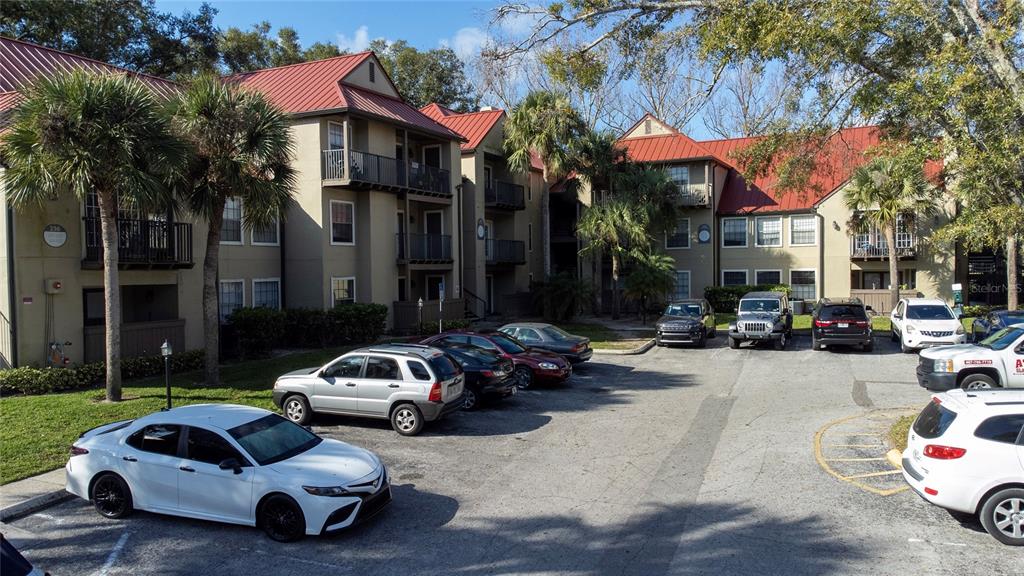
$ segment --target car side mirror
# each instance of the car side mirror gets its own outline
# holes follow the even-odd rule
[[[232,470],[234,474],[242,474],[242,466],[236,458],[229,458],[224,460],[219,463],[219,468],[222,470]]]
[[[734,307],[734,313],[737,314],[739,313],[739,308],[738,305],[735,309]]]
[[[902,315],[900,314],[893,314],[893,318],[900,319],[902,318]]]

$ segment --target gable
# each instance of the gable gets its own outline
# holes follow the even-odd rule
[[[645,137],[674,134],[677,131],[664,122],[656,118],[652,114],[647,114],[624,134],[621,139],[640,138]]]
[[[384,70],[376,56],[372,53],[350,71],[341,79],[344,83],[356,86],[394,98],[400,98],[400,94],[391,79]]]

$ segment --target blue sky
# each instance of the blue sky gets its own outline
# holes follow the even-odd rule
[[[485,37],[489,19],[488,11],[498,2],[459,0],[388,1],[282,1],[223,0],[210,2],[219,12],[214,22],[219,28],[237,27],[245,29],[264,19],[274,27],[289,26],[297,30],[301,43],[305,46],[317,41],[332,42],[351,51],[362,50],[370,40],[377,38],[392,40],[405,39],[417,48],[428,49],[446,43],[461,55],[478,48]],[[195,12],[202,3],[194,1],[156,0],[157,9],[177,13],[187,10]]]

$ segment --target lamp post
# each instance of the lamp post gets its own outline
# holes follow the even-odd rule
[[[166,398],[166,409],[168,410],[172,409],[170,379],[170,360],[173,353],[173,349],[169,341],[165,339],[165,341],[161,347],[161,355],[163,356],[165,365],[165,376]]]
[[[418,330],[423,330],[423,300],[421,296],[418,300],[418,317],[419,323]]]

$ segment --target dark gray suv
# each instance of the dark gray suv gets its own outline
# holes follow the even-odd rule
[[[776,350],[783,350],[792,336],[793,314],[786,294],[782,292],[749,292],[739,302],[736,321],[729,323],[729,347],[736,349],[743,341],[772,341]]]

